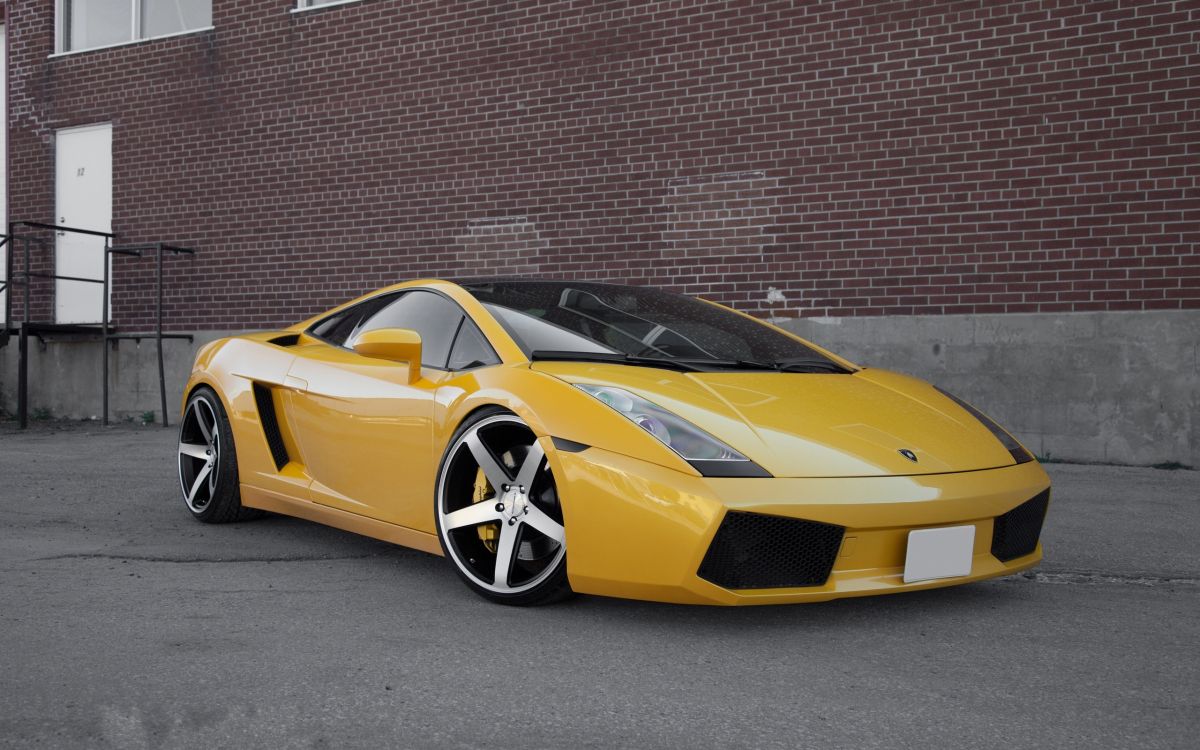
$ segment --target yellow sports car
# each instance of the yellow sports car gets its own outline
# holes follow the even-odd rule
[[[713,303],[643,287],[551,280],[493,280],[468,283],[422,280],[387,287],[285,330],[229,337],[201,348],[186,388],[177,459],[182,492],[193,517],[212,524],[246,518],[263,510],[300,517],[446,557],[468,587],[493,601],[523,605],[548,602],[576,592],[670,602],[736,605],[810,601],[947,586],[1022,571],[1041,560],[1040,534],[1049,499],[1049,479],[1032,455],[997,424],[967,403],[914,378],[856,365],[772,325]]]

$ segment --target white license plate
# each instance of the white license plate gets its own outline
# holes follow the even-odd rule
[[[969,575],[972,565],[975,525],[909,531],[903,579],[904,583]]]

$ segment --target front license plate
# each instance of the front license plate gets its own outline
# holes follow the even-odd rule
[[[909,531],[906,559],[903,579],[904,583],[969,575],[971,570],[975,525]]]

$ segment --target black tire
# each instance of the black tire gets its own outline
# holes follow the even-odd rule
[[[561,533],[561,508],[558,504],[557,487],[542,456],[526,494],[502,495],[489,477],[486,484],[496,493],[482,501],[464,502],[462,490],[465,475],[471,475],[471,449],[464,446],[464,436],[497,426],[498,441],[510,440],[512,444],[492,456],[514,482],[521,466],[506,464],[503,456],[512,456],[525,447],[527,459],[534,449],[540,450],[533,433],[519,417],[500,407],[485,407],[471,414],[454,433],[442,457],[435,486],[434,513],[439,539],[445,557],[457,574],[471,590],[489,601],[512,606],[536,606],[561,601],[573,595],[567,576],[565,536],[556,541],[537,530],[529,519],[537,515],[540,525],[555,520]],[[489,583],[481,572],[490,564],[484,557],[488,550],[479,526],[498,526],[494,570],[499,570],[499,549],[505,538],[505,525],[515,527],[509,571],[528,562],[519,559],[526,548],[526,535],[530,535],[528,549],[546,548],[547,566],[529,577],[531,583],[514,585],[512,591],[499,591],[495,579]],[[523,516],[506,519],[501,512],[498,518],[484,521],[475,526],[464,526],[446,531],[443,520],[445,514],[468,507],[502,509],[504,497],[516,498],[511,505],[525,508]],[[513,578],[511,571],[501,585],[506,589]],[[475,483],[479,472],[487,472],[476,462]],[[476,557],[482,558],[475,567]]]
[[[262,517],[262,511],[243,507],[240,500],[240,487],[235,444],[228,418],[220,398],[209,386],[201,386],[194,391],[188,401],[181,419],[177,466],[185,505],[194,518],[205,523],[227,523]],[[200,476],[210,462],[211,466],[205,476]],[[211,462],[205,459],[204,452],[212,458]]]

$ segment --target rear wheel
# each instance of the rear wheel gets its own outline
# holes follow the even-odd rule
[[[497,409],[478,412],[463,424],[452,439],[440,467],[436,495],[436,514],[439,536],[446,557],[470,588],[491,601],[515,605],[544,604],[571,594],[566,575],[566,549],[562,511],[555,482],[542,447],[531,429],[517,416]]]
[[[253,518],[262,515],[260,511],[243,508],[240,501],[240,491],[236,455],[232,433],[226,414],[220,400],[211,388],[204,386],[197,389],[188,401],[181,423],[178,450],[178,468],[184,502],[195,518],[205,523],[222,523]]]

